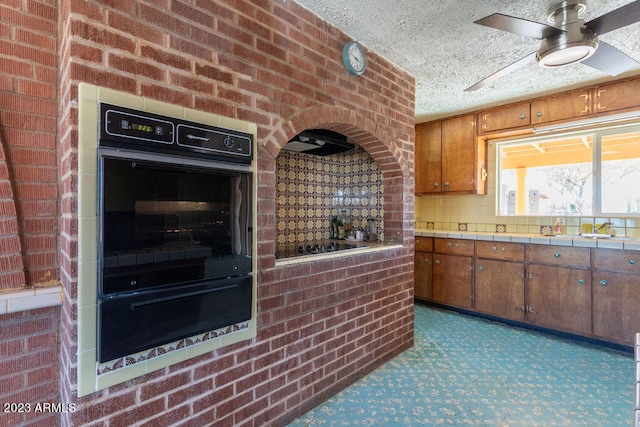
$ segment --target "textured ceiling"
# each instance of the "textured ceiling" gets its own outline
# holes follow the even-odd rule
[[[336,26],[369,49],[386,58],[414,76],[416,80],[416,121],[421,122],[504,103],[639,74],[640,66],[614,78],[580,63],[556,69],[542,69],[533,62],[518,70],[475,92],[463,92],[467,87],[537,50],[540,41],[473,24],[475,20],[494,13],[501,13],[547,24],[547,12],[558,0],[531,0],[527,1],[495,0],[294,0]],[[640,62],[640,22],[600,36],[601,40],[607,42]],[[583,18],[588,21],[632,1],[626,0],[590,0]]]

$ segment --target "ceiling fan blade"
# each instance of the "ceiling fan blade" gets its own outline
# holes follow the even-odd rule
[[[590,21],[585,24],[588,28],[595,32],[598,36],[640,21],[640,0],[637,0],[603,15]]]
[[[513,63],[493,74],[464,90],[467,91],[474,91],[479,89],[492,83],[502,77],[526,65],[531,62],[534,62],[536,57],[536,52],[533,53]]]
[[[581,63],[598,70],[614,76],[637,66],[640,65],[636,60],[630,57],[616,48],[604,42],[600,41],[595,53],[590,57],[580,62]]]
[[[560,34],[565,33],[565,31],[555,27],[540,23],[502,14],[496,13],[478,20],[473,23],[505,31],[525,37],[537,39],[541,39]]]

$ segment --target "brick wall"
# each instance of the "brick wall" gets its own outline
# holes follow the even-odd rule
[[[0,53],[0,183],[0,290],[16,288],[56,279],[58,275],[56,238],[57,224],[56,112],[57,108],[56,53],[56,9],[53,2],[7,0],[0,5]]]
[[[0,5],[0,292],[14,291],[35,285],[41,286],[56,283],[59,276],[57,253],[58,187],[56,156],[57,73],[56,68],[56,40],[57,10],[53,1],[17,0],[5,0]],[[60,415],[51,412],[37,411],[36,404],[58,403],[58,338],[60,309],[57,307],[0,315],[0,403],[4,409],[24,411],[0,412],[0,425],[57,425]],[[32,405],[29,407],[3,407],[10,403]]]
[[[369,70],[361,77],[348,76],[341,63],[341,48],[349,38],[290,0],[153,0],[7,0],[2,5],[0,65],[29,82],[31,88],[23,95],[19,77],[0,77],[1,96],[21,100],[10,104],[18,114],[0,113],[6,161],[0,160],[0,180],[11,182],[11,191],[0,192],[0,202],[8,198],[17,208],[7,216],[12,227],[8,238],[20,237],[26,284],[53,277],[64,283],[64,302],[59,322],[57,309],[46,312],[60,348],[50,338],[45,347],[58,358],[59,402],[77,404],[77,411],[64,413],[47,424],[94,425],[169,424],[183,419],[185,425],[280,425],[312,407],[412,344],[413,190],[414,78],[369,51]],[[236,344],[78,399],[77,394],[77,208],[77,90],[81,81],[170,103],[258,123],[258,338]],[[371,155],[384,175],[385,236],[406,246],[392,250],[289,266],[275,265],[275,162],[281,147],[296,133],[315,126],[329,128],[350,136]],[[51,391],[43,384],[34,395],[28,399],[46,399]],[[45,326],[29,318],[41,313],[23,313],[26,324]],[[17,59],[7,64],[5,52],[16,50]],[[27,24],[37,28],[27,35],[17,29]],[[0,327],[16,320],[0,318]],[[3,360],[0,369],[9,370]]]

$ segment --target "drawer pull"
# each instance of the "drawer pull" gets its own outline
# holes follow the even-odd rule
[[[440,260],[435,260],[435,264],[440,265]]]
[[[448,181],[445,181],[444,184],[445,186],[449,186],[450,185]]]
[[[555,253],[554,256],[556,258],[560,258],[561,256],[561,254],[559,253]]]
[[[434,187],[438,187],[439,185],[438,181],[437,183],[436,181],[433,185]]]
[[[521,118],[519,119],[525,119],[526,116],[523,114],[522,113],[519,117]]]
[[[582,278],[580,278],[579,280],[578,278],[578,283],[580,284],[584,284],[585,282],[586,281]]]
[[[637,261],[634,259],[630,259],[629,262],[630,265],[635,265]]]
[[[543,116],[542,115],[542,113],[540,112],[536,112],[536,116],[539,117]]]
[[[497,249],[496,245],[495,247],[494,245],[491,249],[494,251],[498,250]]]
[[[603,286],[607,286],[608,282],[606,280],[602,279],[601,281],[600,279],[600,284]]]
[[[483,266],[479,266],[478,269],[479,270],[481,271],[485,268]]]
[[[505,252],[505,248],[503,247],[502,246],[500,250],[502,251],[500,252]]]

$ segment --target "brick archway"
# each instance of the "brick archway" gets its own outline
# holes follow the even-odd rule
[[[17,215],[16,202],[11,178],[10,169],[5,154],[5,149],[3,140],[0,136],[0,290],[5,290],[25,287],[26,282],[20,237],[19,236],[19,225]]]
[[[303,110],[289,119],[278,124],[263,142],[264,148],[275,158],[287,141],[297,134],[308,129],[329,129],[347,136],[367,151],[378,164],[384,173],[405,176],[409,175],[407,159],[402,156],[401,151],[392,143],[394,136],[382,130],[384,127],[379,125],[368,117],[364,116],[346,108],[329,106],[321,106]]]

